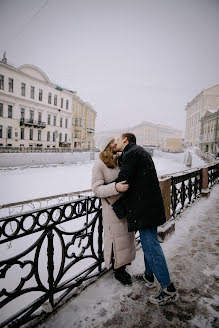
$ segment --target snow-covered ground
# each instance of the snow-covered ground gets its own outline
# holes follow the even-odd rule
[[[209,199],[202,198],[184,212],[181,217],[176,220],[176,226],[174,234],[166,241],[162,245],[167,261],[172,280],[179,291],[179,300],[175,303],[159,307],[150,303],[147,298],[157,290],[148,290],[142,283],[134,282],[132,287],[125,287],[115,280],[112,271],[108,272],[74,299],[66,304],[54,315],[38,328],[100,328],[104,327],[117,328],[189,328],[219,328],[219,322],[219,255],[218,251],[219,239],[218,235],[219,223],[219,184],[212,189]],[[139,249],[135,260],[127,270],[131,274],[141,273],[144,269],[143,252]]]
[[[1,185],[0,192],[0,205],[28,200],[61,194],[90,189],[91,185],[91,177],[94,161],[90,161],[86,163],[39,166],[8,168],[0,169],[0,181]],[[166,153],[159,151],[155,151],[153,158],[159,176],[173,173],[188,169],[184,162],[184,153]],[[204,161],[193,153],[193,158],[192,167],[200,167],[204,165]]]

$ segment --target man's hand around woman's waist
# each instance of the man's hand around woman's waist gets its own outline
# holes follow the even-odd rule
[[[129,185],[125,183],[127,182],[126,181],[122,181],[117,183],[116,182],[115,187],[118,192],[125,192],[129,189]]]

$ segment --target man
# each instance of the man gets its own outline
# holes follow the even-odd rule
[[[129,185],[129,189],[124,193],[124,198],[127,214],[128,231],[139,231],[142,248],[144,253],[145,269],[145,273],[136,276],[136,279],[143,281],[147,287],[151,288],[155,287],[154,275],[161,286],[159,292],[149,298],[152,303],[162,305],[167,303],[174,302],[178,299],[178,294],[170,278],[165,258],[161,247],[157,237],[157,226],[164,224],[166,220],[162,197],[155,167],[152,159],[148,152],[136,144],[136,138],[134,134],[130,133],[123,133],[116,142],[116,151],[122,151],[120,172],[116,182],[125,181]]]

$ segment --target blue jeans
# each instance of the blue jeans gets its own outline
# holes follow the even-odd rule
[[[140,238],[144,255],[145,267],[145,271],[146,275],[150,275],[154,274],[157,280],[163,289],[164,288],[165,288],[171,284],[170,278],[167,265],[163,251],[157,238],[157,229],[156,227],[154,228],[149,228],[144,230],[140,230],[139,232],[140,234]]]

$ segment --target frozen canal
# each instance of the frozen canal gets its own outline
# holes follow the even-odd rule
[[[4,204],[55,195],[90,189],[92,169],[94,161],[84,163],[55,165],[24,167],[0,169],[0,181],[1,185],[0,192],[0,204]],[[156,151],[153,158],[159,176],[176,172],[188,169],[183,161],[184,157],[184,153],[173,154]],[[193,160],[192,167],[200,167],[205,163],[193,153]]]

